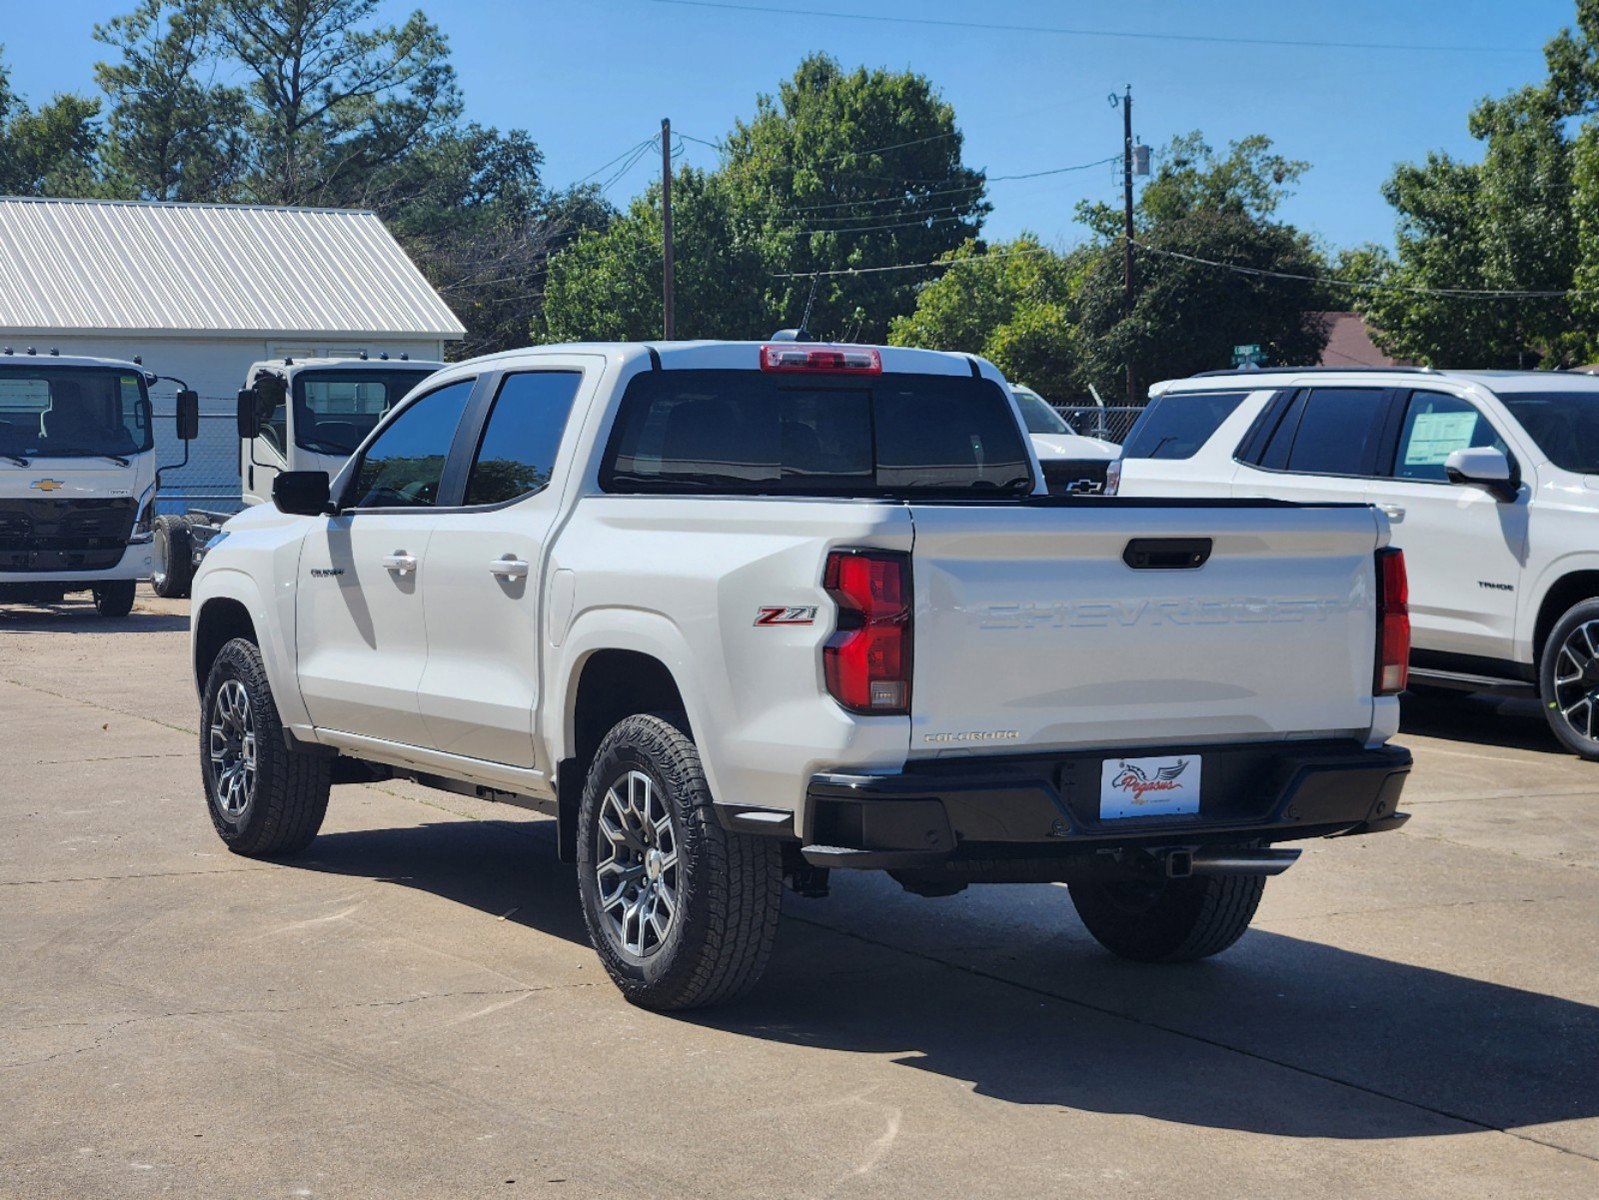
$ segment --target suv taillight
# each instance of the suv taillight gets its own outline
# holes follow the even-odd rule
[[[1119,458],[1112,461],[1107,465],[1105,481],[1103,487],[1103,494],[1109,496],[1118,495],[1122,464],[1122,460]]]
[[[901,715],[909,713],[912,634],[910,556],[894,552],[858,550],[834,550],[827,557],[823,586],[838,605],[838,626],[823,648],[827,690],[841,705],[852,712],[877,715]]]
[[[1403,552],[1395,547],[1376,551],[1377,599],[1377,646],[1374,685],[1375,695],[1393,695],[1402,692],[1407,684],[1410,647],[1410,622],[1408,610],[1408,583]]]

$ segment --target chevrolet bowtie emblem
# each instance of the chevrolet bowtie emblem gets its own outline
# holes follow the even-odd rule
[[[53,492],[62,488],[65,486],[65,482],[60,480],[44,478],[35,481],[31,484],[31,488],[47,492]]]

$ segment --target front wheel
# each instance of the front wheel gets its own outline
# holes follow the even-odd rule
[[[1599,760],[1599,641],[1599,598],[1578,602],[1563,615],[1546,639],[1539,665],[1540,695],[1551,730],[1567,749],[1587,760]]]
[[[189,596],[193,573],[193,550],[191,530],[187,521],[183,517],[166,515],[157,518],[153,534],[153,553],[152,588],[158,596],[165,598],[184,598]]]
[[[623,719],[603,740],[588,774],[579,811],[577,865],[581,902],[589,937],[610,976],[630,1002],[656,1010],[681,1010],[729,1001],[747,992],[759,979],[774,945],[782,895],[781,853],[776,841],[728,832],[716,820],[695,743],[672,722],[661,716],[640,714]]]
[[[99,615],[109,618],[125,618],[132,610],[135,598],[136,583],[130,579],[105,583],[93,587],[92,592],[94,606]]]
[[[1264,875],[1217,875],[1172,879],[1089,881],[1070,884],[1070,897],[1085,926],[1099,943],[1116,955],[1137,961],[1165,963],[1191,961],[1214,955],[1232,946],[1247,930],[1263,893]]]
[[[200,744],[202,776],[212,822],[220,838],[235,853],[255,857],[292,854],[306,847],[317,834],[325,814],[331,782],[331,759],[293,748],[285,736],[258,647],[243,638],[230,640],[219,653],[208,676],[202,703]]]

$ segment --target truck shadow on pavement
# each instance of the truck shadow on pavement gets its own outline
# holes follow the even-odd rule
[[[123,618],[102,618],[86,600],[80,604],[66,603],[48,608],[20,605],[0,605],[0,635],[13,633],[99,634],[186,632],[189,628],[189,616],[136,611]]]
[[[1400,743],[1409,734],[1469,743],[1543,752],[1577,761],[1554,737],[1535,699],[1501,698],[1484,695],[1418,695],[1406,693],[1402,702]]]
[[[1176,967],[1147,967],[1115,960],[1095,946],[1076,922],[1064,890],[1045,886],[994,888],[977,904],[913,901],[887,879],[853,879],[832,902],[787,898],[777,952],[764,981],[747,1001],[725,1009],[646,1019],[683,1020],[741,1037],[875,1056],[972,1085],[979,1094],[1018,1104],[1144,1116],[1175,1123],[1297,1137],[1377,1139],[1509,1130],[1599,1117],[1599,1007],[1258,930],[1217,960]],[[383,879],[445,898],[587,948],[572,866],[556,862],[553,821],[460,821],[323,835],[291,865],[300,869]]]

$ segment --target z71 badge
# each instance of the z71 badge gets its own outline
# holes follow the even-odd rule
[[[755,626],[799,625],[810,625],[814,623],[817,610],[817,606],[763,606],[758,609],[758,614],[754,622]]]

